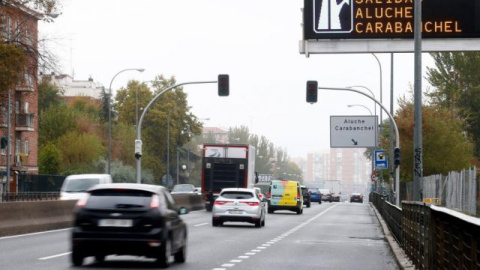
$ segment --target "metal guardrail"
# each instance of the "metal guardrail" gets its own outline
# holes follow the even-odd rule
[[[1,197],[1,202],[5,202],[24,201],[35,201],[54,200],[58,200],[60,195],[59,196],[59,192],[22,192],[20,193],[2,193],[0,199]]]
[[[402,202],[403,240],[403,248],[405,252],[417,269],[430,269],[429,258],[429,243],[430,209],[424,203],[416,202],[407,202]]]
[[[443,207],[438,207],[420,202],[413,202],[403,201],[401,209],[385,201],[385,196],[374,193],[370,195],[371,201],[385,220],[389,228],[395,236],[409,258],[417,269],[480,269],[480,219],[475,218]]]
[[[384,219],[393,235],[398,243],[401,244],[402,236],[403,233],[402,228],[402,209],[397,207],[389,202],[387,200],[388,196],[384,196],[377,193],[371,193],[370,196],[372,202],[376,207]]]

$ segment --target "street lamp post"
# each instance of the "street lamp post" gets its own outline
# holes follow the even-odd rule
[[[371,116],[372,114],[372,113],[370,109],[364,105],[360,104],[349,104],[351,105],[347,105],[347,107],[352,108],[350,107],[358,106],[362,107],[368,110]]]
[[[137,183],[141,183],[141,126],[144,118],[149,109],[157,99],[163,95],[166,92],[173,89],[183,85],[198,84],[218,83],[216,82],[218,81],[203,81],[199,82],[189,82],[177,84],[169,87],[165,89],[155,96],[147,105],[143,111],[140,117],[137,127],[137,136],[135,142],[136,146],[139,145],[138,149],[136,148],[136,151],[139,150],[136,165],[136,177]]]
[[[391,121],[394,126],[396,135],[395,140],[396,138],[396,148],[400,149],[400,141],[398,128],[395,121],[393,117],[388,111],[380,102],[361,91],[355,89],[349,88],[327,87],[318,87],[318,89],[325,90],[329,90],[348,91],[355,92],[365,96],[371,99],[377,103],[386,113],[389,117]],[[399,202],[400,192],[399,187],[400,165],[398,165],[396,169],[395,179],[396,181],[396,205],[399,206]]]
[[[142,72],[146,69],[141,68],[143,69],[129,68],[131,69],[125,69],[120,71],[112,78],[109,89],[108,102],[108,162],[107,171],[109,175],[111,172],[111,104],[112,88],[112,84],[115,78],[121,73],[127,71],[135,70],[136,71]]]

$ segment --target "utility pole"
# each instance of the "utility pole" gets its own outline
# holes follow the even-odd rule
[[[420,186],[423,176],[423,156],[422,125],[422,88],[421,84],[422,76],[421,78],[422,70],[421,66],[422,64],[422,51],[421,42],[422,36],[421,31],[422,8],[421,0],[415,0],[414,3],[414,184],[413,197],[414,201],[421,201],[421,190]]]

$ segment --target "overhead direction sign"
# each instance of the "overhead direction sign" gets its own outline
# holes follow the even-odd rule
[[[331,148],[365,148],[376,147],[377,137],[377,116],[355,116],[330,116],[330,144]]]
[[[379,150],[375,150],[374,156],[375,158],[375,169],[380,170],[384,170],[388,169],[388,160],[386,156],[386,150],[381,149]]]
[[[400,45],[388,48],[392,52],[409,50],[409,44],[413,44],[414,11],[413,6],[414,0],[304,0],[303,19],[303,41],[300,49],[302,53],[316,53],[310,49],[318,49],[315,43],[321,43],[328,46],[338,45],[337,41],[344,43],[355,41],[356,46],[364,43],[358,41],[363,40],[374,48],[360,46],[359,50],[375,50],[376,43],[384,45],[384,41],[388,40],[392,45]],[[461,50],[472,50],[480,48],[476,39],[480,38],[480,6],[477,0],[422,0],[422,38],[427,46],[426,50],[430,50],[430,39],[434,50],[456,50],[454,46],[464,43],[468,46],[462,46]],[[325,52],[331,52],[333,48],[325,48]],[[460,43],[454,40],[462,39]],[[436,41],[442,41],[441,45]]]

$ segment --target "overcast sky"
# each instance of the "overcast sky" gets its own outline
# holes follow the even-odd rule
[[[368,115],[368,111],[361,107],[348,108],[347,104],[361,104],[369,107],[373,113],[373,102],[358,94],[347,92],[319,91],[319,102],[313,105],[305,103],[305,85],[307,80],[317,80],[320,86],[342,87],[356,85],[368,86],[380,100],[380,83],[379,66],[372,54],[312,55],[308,58],[299,53],[299,42],[302,38],[301,17],[302,0],[91,0],[63,0],[62,15],[53,23],[41,25],[39,33],[56,39],[56,45],[51,45],[60,60],[62,73],[71,74],[73,70],[76,80],[86,80],[90,76],[97,82],[108,88],[113,77],[119,71],[126,68],[146,68],[144,73],[126,72],[116,77],[112,87],[114,91],[126,85],[129,80],[152,80],[156,75],[175,76],[178,82],[216,80],[218,73],[230,74],[230,97],[218,97],[216,84],[185,87],[193,113],[200,118],[210,118],[204,126],[229,127],[247,125],[253,133],[264,135],[277,146],[285,147],[292,157],[306,157],[307,152],[325,150],[330,148],[330,115]],[[395,54],[394,71],[394,100],[406,94],[413,83],[413,54]],[[390,54],[377,54],[383,69],[383,104],[389,107],[390,93]],[[433,65],[429,54],[423,54],[424,67]],[[429,87],[424,80],[423,89]]]

